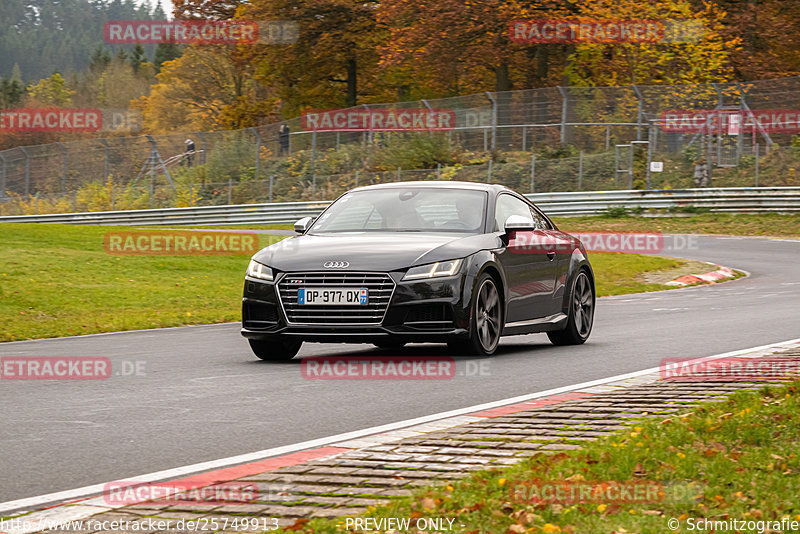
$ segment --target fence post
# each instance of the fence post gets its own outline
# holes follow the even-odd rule
[[[273,189],[274,175],[270,175],[269,182],[269,202],[273,202]]]
[[[316,147],[317,132],[316,125],[312,131],[311,161],[310,159],[312,175],[312,192],[311,199],[315,201],[316,181],[316,171],[315,167]]]
[[[491,92],[487,91],[486,94],[492,105],[492,118],[491,129],[492,133],[491,148],[492,152],[496,150],[496,135],[498,114],[497,103],[495,96]]]
[[[535,162],[536,158],[535,154],[532,154],[531,159],[530,189],[530,193],[532,194],[534,193],[535,173]]]
[[[755,143],[755,187],[759,187],[759,165],[760,161],[759,150],[759,143]]]
[[[227,204],[230,205],[232,204],[232,179],[233,178],[229,177],[228,184],[228,200]]]
[[[100,138],[99,141],[105,148],[105,155],[104,174],[103,179],[104,183],[108,178],[110,173],[110,148],[108,143],[105,138]]]
[[[562,112],[561,116],[560,139],[560,144],[563,145],[566,143],[566,124],[567,116],[568,96],[566,91],[564,87],[558,85],[558,89],[562,97]]]
[[[56,146],[61,150],[62,154],[62,194],[64,194],[66,190],[66,183],[67,161],[67,150],[61,142],[55,142]]]
[[[633,190],[633,174],[634,152],[634,146],[635,146],[632,142],[630,145],[629,170],[628,168],[629,178],[629,189]]]
[[[584,153],[582,149],[579,153],[579,163],[578,186],[578,191],[582,191],[583,166],[583,163]]]
[[[487,182],[487,183],[491,183],[492,179],[493,158],[490,158],[488,163]]]
[[[712,145],[713,133],[709,130],[707,140],[706,153],[707,151],[707,174],[708,178],[707,187],[712,187],[712,172],[713,166]]]
[[[646,188],[647,190],[651,189],[651,168],[653,149],[654,145],[656,141],[657,129],[653,127],[653,123],[651,122],[648,127],[648,144],[647,151],[646,184]]]
[[[249,128],[254,135],[256,139],[255,160],[255,170],[254,179],[258,180],[259,176],[260,166],[260,155],[261,137],[259,132],[254,126]]]
[[[25,195],[29,197],[30,189],[30,157],[25,147],[20,145],[20,149],[25,156],[26,160],[25,167]]]
[[[610,127],[608,124],[606,127],[605,146],[605,151],[609,150],[610,146]]]
[[[401,167],[398,167],[397,170],[397,174],[396,181],[400,182],[401,180]]]
[[[437,175],[436,173],[437,180],[440,180],[441,178],[441,163],[437,163]]]
[[[636,84],[631,86],[636,94],[638,102],[637,111],[637,141],[641,141],[642,116],[643,114],[643,98],[640,91]]]
[[[201,132],[195,132],[195,133],[199,138],[201,142],[202,158],[202,164],[205,164],[207,159],[207,144],[206,139],[203,133]]]
[[[522,130],[522,152],[526,151],[526,141],[527,127],[523,125]]]
[[[426,99],[422,99],[419,101],[423,104],[430,114],[429,117],[433,117],[435,112],[431,106]],[[429,127],[428,132],[430,137],[433,132]]]
[[[5,200],[6,192],[6,183],[7,169],[6,158],[4,154],[0,151],[0,160],[2,160],[2,170],[0,174],[0,200]]]

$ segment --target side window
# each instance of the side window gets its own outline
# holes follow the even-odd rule
[[[547,230],[552,229],[550,225],[546,219],[536,210],[530,207],[530,213],[535,225],[536,229],[543,230]]]
[[[528,204],[513,196],[508,194],[501,194],[497,200],[495,215],[496,226],[495,231],[499,231],[503,229],[505,225],[505,221],[512,215],[518,215],[529,219],[533,218],[536,223],[536,219],[532,217],[532,211]]]

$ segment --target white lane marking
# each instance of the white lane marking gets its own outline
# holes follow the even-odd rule
[[[535,399],[638,378],[659,373],[659,366],[648,369],[561,387],[430,415],[298,443],[230,457],[156,472],[133,477],[126,477],[126,481],[141,482],[154,482],[181,477],[187,475],[260,460],[313,448],[328,446],[364,437],[432,422]],[[0,512],[26,510],[52,503],[84,498],[102,493],[107,482],[65,491],[0,503]],[[704,357],[697,358],[696,361],[705,361],[763,351],[771,352],[800,344],[800,338]],[[87,516],[96,513],[97,504],[102,506],[102,497],[96,498],[65,509],[86,505],[87,509]],[[24,534],[34,531],[15,530],[12,534]],[[53,517],[53,509],[47,511],[49,517]],[[30,514],[26,518],[31,519],[37,514]],[[115,507],[106,505],[110,509]],[[72,511],[70,517],[75,515]]]

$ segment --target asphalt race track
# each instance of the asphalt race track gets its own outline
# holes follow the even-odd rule
[[[275,447],[657,366],[662,358],[706,356],[800,337],[800,241],[747,238],[699,237],[695,248],[672,255],[713,262],[752,273],[750,277],[718,285],[599,299],[593,333],[586,346],[556,349],[543,334],[504,339],[496,357],[480,360],[459,359],[455,379],[410,381],[388,380],[352,381],[304,380],[298,360],[283,365],[256,361],[236,324],[191,327],[0,344],[0,356],[108,356],[116,370],[140,362],[145,376],[114,376],[108,381],[0,381],[0,473],[0,503]],[[443,345],[412,345],[401,350],[384,351],[364,345],[306,345],[300,351],[302,357],[336,354],[381,355],[447,355]]]

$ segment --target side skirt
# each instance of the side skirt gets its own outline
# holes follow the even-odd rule
[[[526,334],[543,332],[563,329],[566,325],[567,319],[567,315],[561,312],[552,315],[540,318],[510,323],[505,324],[501,336]]]

